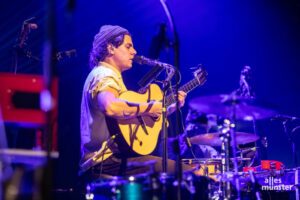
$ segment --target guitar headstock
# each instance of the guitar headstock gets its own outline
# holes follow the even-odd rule
[[[186,93],[190,92],[192,90],[198,86],[203,85],[206,81],[207,73],[205,69],[203,68],[201,64],[200,64],[196,67],[190,69],[195,69],[194,73],[193,71],[194,78],[187,83],[185,84],[181,87],[178,90],[182,91]],[[173,95],[169,95],[166,100],[166,105],[171,105],[174,101],[175,103],[175,99]]]
[[[198,80],[202,82],[207,80],[206,79],[206,78],[208,74],[206,70],[203,68],[202,64],[198,64],[196,68],[195,66],[193,69],[197,69],[193,72],[194,77]]]

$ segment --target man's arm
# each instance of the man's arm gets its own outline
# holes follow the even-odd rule
[[[118,94],[115,90],[111,90],[109,91],[103,91],[97,94],[97,100],[100,110],[106,114],[107,116],[119,119],[126,119],[138,116],[147,115],[154,117],[158,117],[161,115],[162,111],[162,102],[152,101],[148,103],[134,103],[123,100],[118,98]]]

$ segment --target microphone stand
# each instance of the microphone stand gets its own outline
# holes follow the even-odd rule
[[[176,162],[177,168],[177,183],[178,181],[177,190],[177,199],[180,200],[181,198],[181,192],[182,172],[181,157],[180,155],[178,138],[180,130],[179,131],[180,111],[179,111],[178,92],[179,85],[178,84],[179,80],[179,76],[177,72],[175,77],[176,87],[175,86],[176,101],[176,139],[174,147],[177,143],[177,148],[176,146],[175,151],[177,154],[177,158]],[[170,27],[173,34],[174,39],[173,43],[174,49],[174,65],[176,70],[179,71],[179,41],[178,36],[174,22],[174,21],[167,3],[167,0],[160,0],[161,3],[166,15],[169,22]]]
[[[171,84],[171,79],[174,74],[174,69],[167,69],[166,67],[165,71],[166,69],[167,78],[163,81],[161,81],[163,85],[162,90],[163,94],[162,105],[162,128],[163,146],[162,165],[162,173],[160,177],[162,184],[163,182],[162,189],[162,194],[164,198],[162,199],[165,199],[167,191],[165,183],[167,182],[167,173],[168,165],[167,167],[168,153],[168,141],[167,122],[167,111],[166,98],[168,89]]]
[[[46,10],[45,41],[43,47],[44,56],[43,59],[43,73],[44,81],[46,88],[41,94],[41,102],[50,102],[50,105],[53,105],[51,90],[53,82],[52,79],[54,74],[55,60],[53,60],[56,45],[55,40],[55,1],[51,0],[45,1]],[[40,199],[47,200],[53,199],[51,191],[53,186],[53,162],[50,157],[52,148],[52,141],[53,135],[52,137],[53,126],[52,128],[51,123],[53,108],[50,106],[46,106],[42,109],[45,111],[46,119],[46,123],[44,128],[45,134],[45,141],[44,145],[47,152],[47,161],[45,165],[42,170],[41,178],[40,183]]]
[[[167,77],[163,83],[163,87],[162,92],[163,90],[162,108],[162,115],[163,133],[163,150],[162,167],[164,173],[168,172],[167,171],[167,167],[168,151],[168,142],[167,123],[167,115],[166,100],[167,92],[171,82],[171,80],[174,74],[174,69],[170,68],[171,69],[166,69]]]
[[[34,17],[28,19],[23,22],[21,31],[20,36],[17,38],[16,43],[18,43],[14,45],[14,49],[13,66],[13,71],[15,75],[17,72],[18,61],[19,57],[19,53],[23,53],[26,54],[27,57],[33,57],[34,59],[39,61],[38,57],[32,56],[30,51],[23,51],[23,45],[26,40],[27,37],[30,31],[30,25],[29,21],[30,21],[36,18]]]

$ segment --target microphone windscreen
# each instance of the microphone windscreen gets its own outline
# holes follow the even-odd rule
[[[144,58],[143,60],[142,56],[139,56],[135,55],[135,58],[134,56],[133,61],[139,64],[143,64]]]
[[[38,28],[37,24],[34,24],[30,23],[29,25],[30,29],[37,29]]]

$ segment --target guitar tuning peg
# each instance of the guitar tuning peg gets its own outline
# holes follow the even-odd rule
[[[190,70],[198,70],[202,68],[202,64],[198,64],[198,65],[194,67],[190,67]]]
[[[194,76],[198,76],[199,73],[203,72],[202,64],[198,64],[197,67],[193,67],[195,71],[193,72]]]
[[[202,64],[198,64],[197,66],[198,70],[203,70],[204,69]]]

